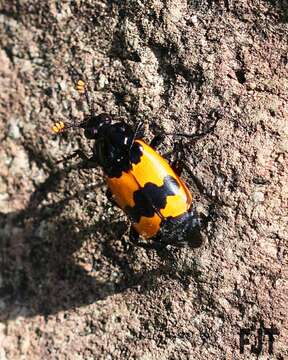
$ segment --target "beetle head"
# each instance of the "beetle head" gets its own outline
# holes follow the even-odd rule
[[[103,113],[102,114],[95,116],[94,115],[86,117],[85,121],[78,127],[80,127],[84,129],[84,134],[86,138],[91,139],[96,139],[98,135],[100,128],[104,125],[110,125],[112,121],[112,117],[107,114]]]

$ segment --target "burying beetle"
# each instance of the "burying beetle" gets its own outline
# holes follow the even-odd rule
[[[91,113],[80,123],[76,124],[60,122],[56,123],[52,129],[54,133],[60,133],[70,128],[82,128],[87,139],[95,140],[93,148],[93,155],[89,159],[80,149],[66,159],[79,155],[85,161],[82,167],[92,168],[101,167],[107,179],[108,190],[107,194],[109,199],[126,213],[132,222],[130,233],[130,239],[135,243],[146,248],[157,248],[168,245],[180,247],[186,245],[196,248],[200,246],[203,241],[201,233],[201,219],[194,208],[191,193],[180,176],[180,172],[169,165],[165,159],[154,150],[159,143],[163,136],[156,135],[149,146],[138,136],[142,123],[138,124],[135,130],[125,122],[114,122],[112,118],[106,114],[95,115],[92,109],[85,82],[79,79],[76,88],[80,94],[85,94]],[[199,135],[185,134],[163,134],[182,136],[192,138],[197,138],[206,134]],[[149,238],[150,242],[139,242],[139,236],[145,239]]]

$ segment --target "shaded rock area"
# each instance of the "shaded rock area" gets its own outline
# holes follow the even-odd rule
[[[3,0],[0,5],[0,87],[0,271],[0,359],[253,359],[258,357],[257,348],[251,354],[251,344],[257,340],[257,329],[276,328],[272,359],[288,359],[287,211],[288,93],[288,5],[286,0],[164,0],[114,0],[37,1]],[[186,167],[183,178],[194,192],[196,209],[206,214],[213,203],[216,212],[204,233],[205,244],[201,249],[173,248],[156,252],[132,246],[129,241],[127,217],[107,202],[105,180],[100,169],[90,171],[77,169],[77,158],[65,165],[57,162],[78,148],[91,154],[91,144],[78,129],[57,137],[49,130],[56,120],[81,119],[89,110],[84,100],[74,89],[75,80],[88,79],[96,113],[106,112],[131,124],[143,119],[146,126],[145,136],[148,141],[159,131],[192,133],[205,131],[217,117],[215,130],[197,141],[183,139]],[[244,348],[244,356],[240,352],[240,328],[252,329]],[[173,139],[167,136],[160,150],[163,154],[173,152]],[[268,359],[268,335],[263,340],[262,359]]]

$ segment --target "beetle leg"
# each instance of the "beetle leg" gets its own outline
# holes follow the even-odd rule
[[[199,214],[200,224],[201,222],[201,228],[206,228],[210,222],[215,222],[215,221],[219,216],[219,212],[217,212],[217,205],[214,203],[213,203],[208,206],[208,215],[205,215],[202,213]]]
[[[79,167],[83,169],[85,169],[96,168],[98,165],[93,156],[90,159],[82,150],[78,149],[68,156],[58,161],[57,163],[66,162],[76,157],[80,157],[83,161],[80,165]]]
[[[98,164],[93,157],[89,158],[81,159],[84,161],[78,165],[82,169],[93,169],[98,167]]]
[[[156,150],[161,144],[163,141],[165,137],[166,136],[162,134],[159,134],[155,135],[150,143],[150,146]]]
[[[114,206],[116,206],[120,208],[119,205],[118,205],[113,197],[112,193],[110,189],[107,189],[106,194],[106,196],[109,202]]]
[[[81,165],[82,168],[92,168],[97,166],[93,158],[89,158],[82,150],[78,149],[71,154],[56,162],[58,164],[63,162],[65,163],[72,159],[76,157],[80,157],[83,161],[83,162]]]
[[[135,229],[131,226],[129,235],[129,239],[135,244],[138,244],[139,236],[139,235]]]
[[[62,162],[66,162],[78,156],[83,159],[84,157],[84,159],[88,159],[88,158],[84,152],[83,152],[79,149],[75,151],[69,155],[56,162],[57,164]]]
[[[174,144],[174,148],[173,153],[175,154],[175,158],[171,165],[172,168],[179,177],[181,176],[183,170],[184,164],[183,160],[184,156],[184,150],[182,141],[181,141]]]
[[[180,178],[183,170],[183,163],[180,159],[176,159],[176,161],[175,159],[171,165],[172,168],[176,174],[177,174]]]

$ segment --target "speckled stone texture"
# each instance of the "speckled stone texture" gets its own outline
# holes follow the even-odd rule
[[[63,1],[1,0],[0,5],[0,270],[0,360],[37,359],[197,359],[256,359],[258,355],[250,353],[250,345],[246,345],[244,355],[239,353],[239,328],[276,327],[281,333],[275,338],[273,359],[288,359],[287,209],[288,97],[288,5],[286,0],[164,0],[111,0]],[[96,113],[107,112],[132,124],[144,120],[147,141],[158,131],[191,133],[205,131],[217,117],[217,125],[211,133],[197,141],[183,139],[186,167],[183,177],[195,194],[195,207],[206,215],[212,204],[215,210],[209,225],[204,231],[205,245],[197,250],[172,248],[156,252],[131,246],[128,237],[129,224],[123,213],[107,202],[105,180],[100,169],[90,171],[77,169],[78,159],[65,164],[57,162],[78,148],[91,154],[91,142],[85,140],[79,129],[57,137],[49,131],[54,121],[82,118],[89,108],[74,88],[75,81],[80,78],[88,80]],[[173,138],[167,137],[159,151],[169,156],[173,149]],[[266,336],[260,359],[268,359],[268,344]],[[254,342],[252,331],[249,341]]]

